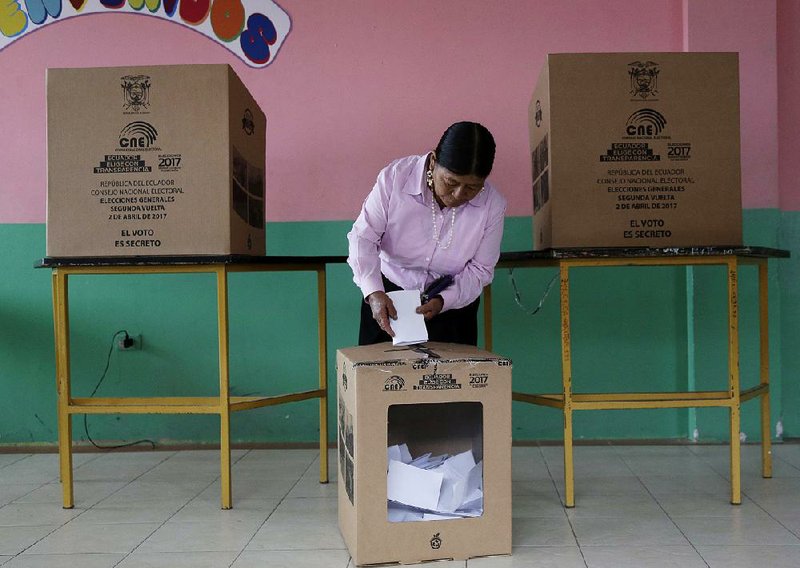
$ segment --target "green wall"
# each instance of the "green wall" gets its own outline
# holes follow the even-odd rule
[[[653,268],[584,268],[572,272],[573,375],[575,392],[684,390],[693,383],[700,390],[725,389],[727,372],[725,270],[720,268]],[[143,337],[142,351],[112,352],[109,369],[98,396],[214,395],[217,391],[216,297],[212,275],[71,276],[70,291],[73,395],[88,397],[104,370],[113,332],[123,329]],[[49,270],[32,268],[34,260],[44,255],[44,224],[0,224],[0,242],[4,243],[5,275],[0,284],[0,444],[51,444],[56,440],[53,337]],[[231,372],[232,395],[274,394],[316,387],[316,279],[314,273],[255,273],[230,276]],[[560,387],[559,306],[556,284],[535,316],[528,315],[515,304],[508,269],[499,269],[493,287],[495,351],[514,359],[514,390],[555,393]],[[785,436],[800,436],[800,420],[788,410],[800,403],[800,388],[791,378],[800,363],[796,332],[800,317],[800,295],[793,284],[800,274],[796,258],[770,263],[771,355],[773,422],[782,417]],[[575,439],[687,439],[696,425],[702,440],[727,440],[727,411],[715,409],[671,409],[667,410],[578,412],[575,416]],[[94,440],[123,441],[151,438],[160,443],[215,443],[218,439],[218,418],[205,416],[90,416],[89,429]],[[313,442],[318,433],[316,400],[233,414],[232,437],[237,442]],[[271,223],[267,230],[267,250],[274,255],[344,255],[350,222]],[[333,378],[336,348],[356,344],[360,296],[345,264],[331,266],[328,275],[329,376]],[[745,211],[745,239],[748,244],[792,248],[800,241],[800,215],[768,210]],[[758,349],[755,267],[741,269],[741,366],[744,387],[757,383]],[[514,435],[517,440],[560,440],[562,423],[558,410],[514,403]],[[533,308],[542,297],[556,269],[515,269],[514,277],[524,303]],[[531,247],[530,217],[508,218],[503,251],[524,250]],[[742,428],[752,440],[758,439],[758,404],[744,404]],[[74,419],[74,438],[85,440],[82,417]],[[335,397],[331,397],[330,432],[334,432]]]
[[[781,372],[783,380],[780,394],[783,405],[782,419],[785,436],[800,437],[800,413],[797,409],[800,405],[800,382],[798,382],[798,372],[800,370],[800,299],[800,257],[798,252],[800,243],[800,214],[796,213],[782,212],[779,239],[782,247],[791,248],[793,257],[778,263],[778,270],[780,286],[780,326],[777,332],[780,337]]]

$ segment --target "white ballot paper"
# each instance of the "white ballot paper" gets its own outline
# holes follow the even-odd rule
[[[423,315],[416,313],[415,309],[421,305],[420,294],[418,290],[400,290],[387,293],[394,305],[397,312],[397,319],[389,322],[395,334],[392,345],[401,346],[423,343],[428,340],[428,336]]]
[[[388,447],[388,461],[400,461],[406,464],[410,463],[413,460],[406,444],[396,445]]]
[[[436,510],[443,478],[442,473],[422,469],[396,461],[391,461],[389,464],[387,494],[389,500],[421,509]]]
[[[476,463],[471,450],[451,457],[447,454],[435,456],[428,452],[412,460],[406,444],[388,447],[387,497],[388,521],[395,522],[442,520],[481,516],[483,512],[483,490],[482,486],[483,462]]]

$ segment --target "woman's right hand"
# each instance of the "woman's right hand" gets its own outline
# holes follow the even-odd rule
[[[394,337],[395,333],[392,329],[390,323],[390,319],[397,319],[397,312],[390,297],[384,291],[375,291],[369,295],[366,299],[371,309],[373,317],[381,329],[386,332],[389,336]]]

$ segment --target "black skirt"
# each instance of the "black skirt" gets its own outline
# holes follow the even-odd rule
[[[480,296],[475,301],[461,308],[441,312],[430,320],[425,321],[430,341],[457,343],[477,346],[478,331],[477,326],[477,319]],[[367,302],[362,301],[359,337],[359,345],[368,345],[392,340],[388,333],[382,330],[372,316],[371,309]],[[400,290],[401,288],[387,279],[383,276],[384,287],[386,292]]]

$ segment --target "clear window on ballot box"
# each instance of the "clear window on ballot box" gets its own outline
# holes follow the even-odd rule
[[[483,516],[483,405],[478,402],[451,402],[390,405],[388,412],[387,437],[387,517],[390,522],[402,522],[457,519]]]

